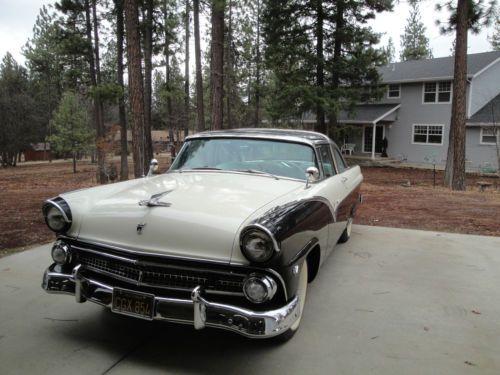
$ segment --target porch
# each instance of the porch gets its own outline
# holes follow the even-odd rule
[[[338,121],[341,126],[336,131],[337,133],[335,138],[343,140],[339,146],[345,150],[349,157],[357,158],[358,161],[364,161],[367,157],[372,160],[376,160],[380,163],[390,163],[395,161],[395,159],[388,158],[388,142],[386,136],[387,129],[392,127],[393,122],[397,120],[397,112],[401,105],[399,104],[365,104],[356,106],[352,112],[342,111],[339,115]]]

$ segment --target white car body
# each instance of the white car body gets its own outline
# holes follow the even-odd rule
[[[348,168],[336,145],[326,137],[317,133],[253,129],[204,133],[188,138],[171,170],[164,174],[62,194],[46,203],[44,213],[54,207],[62,211],[67,225],[59,233],[54,252],[67,257],[51,266],[44,275],[43,287],[47,292],[73,294],[79,303],[88,300],[110,307],[116,312],[148,319],[160,319],[194,324],[197,329],[209,326],[232,330],[250,337],[269,337],[296,331],[304,302],[299,299],[300,279],[305,277],[312,281],[320,265],[338,241],[349,239],[352,218],[361,199],[359,188],[363,178],[358,166]],[[271,144],[281,154],[274,159],[266,154],[266,159],[237,161],[231,160],[216,165],[271,165],[274,169],[291,175],[279,175],[247,169],[187,168],[174,168],[183,157],[195,158],[218,140],[217,150],[228,145],[248,156],[252,147]],[[253,250],[252,236],[247,242],[247,230],[257,235],[257,244],[273,255],[261,264],[247,253]],[[283,160],[281,155],[289,145],[304,147],[304,155],[312,155],[312,160]],[[252,305],[250,281],[266,286],[267,300]],[[189,306],[194,312],[193,318],[168,315],[167,309]],[[142,297],[146,311],[135,312],[116,305],[122,301],[139,306]],[[247,301],[227,303],[226,296],[217,301],[218,295],[247,297]],[[297,178],[301,165],[310,165],[307,178]],[[223,322],[216,319],[211,312],[226,317]],[[221,280],[208,281],[214,272]],[[184,291],[191,293],[188,298],[181,297]],[[308,272],[300,272],[307,263]],[[155,278],[147,281],[148,275]]]

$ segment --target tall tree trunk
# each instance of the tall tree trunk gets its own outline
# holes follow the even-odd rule
[[[223,60],[224,38],[224,16],[225,0],[212,0],[212,6],[211,23],[212,27],[211,38],[211,84],[212,88],[211,93],[211,121],[213,129],[222,129],[223,121]]]
[[[205,129],[204,107],[203,92],[203,84],[201,62],[200,39],[199,12],[199,0],[193,0],[194,26],[195,53],[196,75],[196,91],[197,113],[197,117],[198,131],[204,131]]]
[[[448,146],[446,162],[444,178],[444,182],[445,186],[451,187],[452,183],[453,169],[453,162],[454,154],[453,149],[454,147],[453,143],[454,135],[454,127],[450,122],[449,135],[449,142]]]
[[[254,125],[255,127],[259,127],[260,123],[260,77],[261,52],[260,47],[260,28],[261,6],[261,0],[257,0],[257,11],[256,44],[256,69],[255,92]]]
[[[228,25],[227,39],[226,44],[227,48],[226,55],[226,74],[225,72],[226,80],[226,89],[225,93],[226,95],[227,117],[227,128],[232,128],[236,125],[233,123],[231,107],[232,107],[233,81],[233,73],[232,48],[232,0],[229,0]]]
[[[325,113],[323,107],[322,98],[324,91],[324,63],[323,40],[324,37],[323,32],[324,17],[323,6],[323,0],[316,0],[316,10],[317,14],[316,27],[316,76],[316,85],[318,100],[316,107],[316,113],[317,121],[315,130],[326,135]]]
[[[170,44],[171,40],[170,35],[170,31],[167,27],[168,23],[168,11],[167,4],[168,0],[164,0],[163,7],[164,16],[165,32],[165,47],[164,51],[165,59],[165,84],[167,92],[170,94],[171,89],[170,74]],[[174,137],[172,105],[172,100],[170,95],[167,95],[167,113],[166,126],[169,132],[169,136],[170,142],[174,142]]]
[[[184,89],[185,93],[184,100],[184,138],[188,137],[189,131],[190,101],[189,88],[189,66],[190,56],[189,52],[190,30],[190,15],[189,0],[184,0],[186,1],[185,18],[185,39],[186,37],[185,46],[185,80]]]
[[[104,134],[104,127],[102,115],[102,107],[100,103],[99,96],[96,94],[93,99],[94,108],[93,108],[96,133],[96,144],[98,164],[97,175],[96,177],[98,182],[102,184],[106,182],[106,179],[104,165],[105,162],[104,155],[101,145]],[[92,32],[91,9],[89,0],[84,0],[86,28],[86,37],[90,50],[88,55],[90,79],[92,87],[96,88],[98,83],[97,79],[95,58],[98,54],[98,49],[96,52],[92,39]],[[95,4],[95,0],[92,3],[94,10]],[[95,25],[96,20],[94,20]]]
[[[145,5],[145,17],[146,25],[144,35],[144,116],[145,160],[144,159],[146,169],[150,161],[153,157],[153,150],[151,134],[152,127],[151,123],[152,93],[152,64],[153,42],[153,0],[146,0]]]
[[[100,86],[102,82],[101,80],[100,61],[98,22],[96,4],[97,0],[92,0],[93,25],[94,41],[95,64],[96,80],[97,86]],[[105,170],[106,152],[102,145],[98,145],[97,151],[99,178],[101,185],[108,181]],[[104,110],[102,101],[98,92],[97,91],[96,98],[98,103],[99,115],[98,132],[100,136],[101,142],[104,142],[105,137],[104,116]]]
[[[132,116],[132,133],[134,172],[135,177],[140,177],[144,175],[145,168],[144,151],[144,128],[143,119],[144,108],[143,85],[141,59],[141,52],[139,26],[138,11],[138,0],[125,0],[125,19],[127,46],[127,53],[129,80],[129,94]]]
[[[465,190],[465,145],[466,131],[465,127],[466,121],[466,90],[467,68],[467,40],[469,7],[469,0],[458,0],[457,9],[456,42],[456,48],[454,70],[454,75],[452,107],[452,112],[450,126],[454,128],[453,132],[450,132],[454,138],[449,140],[453,145],[453,169],[451,181],[451,188],[454,190]]]
[[[342,33],[344,29],[345,20],[344,17],[345,7],[344,0],[340,0],[336,2],[335,26],[334,39],[333,63],[332,78],[332,88],[335,97],[338,101],[339,95],[340,82],[339,67],[339,63],[342,57],[342,52],[343,40]],[[329,125],[326,134],[328,135],[334,132],[338,124],[337,113],[329,113]]]
[[[128,179],[128,144],[127,135],[126,112],[124,96],[120,95],[118,104],[119,108],[120,141],[121,149],[120,156],[121,154],[121,159],[120,180],[123,181]],[[124,92],[123,70],[124,72],[123,61],[124,23],[123,6],[123,0],[115,0],[115,9],[117,16],[117,72],[117,80],[120,87]]]

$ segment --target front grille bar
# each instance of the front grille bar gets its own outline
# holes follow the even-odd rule
[[[203,286],[207,293],[243,296],[242,288],[244,279],[247,275],[243,273],[226,272],[206,269],[199,269],[174,265],[168,265],[151,262],[145,262],[78,246],[73,244],[72,249],[77,250],[78,260],[84,269],[139,286],[185,291],[191,291],[193,287],[198,285]]]

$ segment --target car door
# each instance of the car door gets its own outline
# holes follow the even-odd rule
[[[346,191],[346,194],[344,198],[339,204],[337,208],[337,221],[341,227],[345,228],[349,219],[352,215],[353,207],[357,204],[359,196],[359,189],[362,179],[360,171],[358,166],[353,167],[349,167],[342,155],[342,154],[336,145],[332,144],[332,150],[336,168],[342,184]]]
[[[345,183],[343,180],[345,177],[337,171],[332,153],[332,149],[329,144],[325,144],[318,147],[319,160],[323,173],[323,179],[317,186],[318,190],[317,193],[329,201],[334,212],[335,221],[330,225],[329,230],[328,251],[332,250],[334,246],[337,242],[345,228],[346,220],[340,221],[337,216],[339,208],[348,195],[348,191]]]

